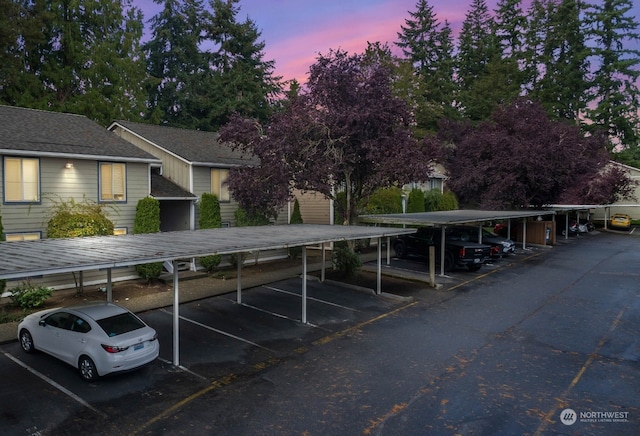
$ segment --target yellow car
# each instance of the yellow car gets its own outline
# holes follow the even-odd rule
[[[613,228],[622,228],[627,230],[630,229],[631,225],[631,219],[629,215],[623,214],[613,214],[610,221],[610,226]]]

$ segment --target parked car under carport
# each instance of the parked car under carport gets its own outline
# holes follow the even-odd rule
[[[485,244],[491,246],[491,251],[490,256],[493,258],[500,258],[504,256],[515,252],[515,242],[510,239],[500,236],[481,227],[467,226],[454,226],[446,228],[448,232],[457,233],[464,236],[473,242]],[[480,240],[480,232],[482,232],[482,239]]]

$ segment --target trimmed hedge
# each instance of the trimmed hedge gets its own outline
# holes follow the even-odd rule
[[[134,220],[134,234],[156,233],[160,231],[160,205],[158,200],[150,197],[146,197],[138,201],[136,208],[136,214]],[[136,265],[135,269],[139,276],[149,281],[158,278],[162,271],[163,266],[162,262],[155,262],[146,264]]]
[[[204,229],[221,228],[222,224],[221,217],[220,205],[218,197],[212,193],[203,193],[201,197],[200,206],[199,228]],[[204,267],[207,272],[210,272],[220,264],[221,260],[221,255],[211,255],[199,258],[200,264]]]

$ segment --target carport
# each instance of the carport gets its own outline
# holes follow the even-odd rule
[[[580,220],[580,214],[583,212],[589,216],[592,209],[605,209],[605,214],[604,227],[606,230],[607,226],[608,216],[610,208],[610,205],[552,205],[547,208],[554,211],[556,215],[561,214],[565,215],[564,229],[564,233],[565,239],[569,238],[569,212],[575,212],[577,217],[578,223]]]
[[[302,297],[301,322],[307,324],[306,304],[307,300],[307,264],[306,247],[319,244],[323,247],[322,256],[324,269],[325,252],[324,243],[364,239],[378,239],[377,293],[381,294],[381,239],[403,234],[414,233],[415,229],[383,227],[318,225],[300,224],[293,225],[240,227],[130,235],[41,240],[5,243],[0,244],[0,279],[18,279],[42,275],[93,270],[105,270],[107,275],[107,300],[112,301],[111,269],[155,262],[172,262],[174,267],[173,280],[174,293],[173,316],[173,364],[179,367],[179,279],[177,263],[181,260],[211,255],[222,255],[302,246]],[[238,263],[236,302],[241,303],[242,299],[241,263]]]
[[[555,211],[541,210],[501,211],[471,210],[452,210],[448,211],[391,214],[371,215],[365,215],[359,216],[360,223],[391,225],[416,226],[435,226],[441,228],[441,259],[445,258],[445,230],[447,226],[463,224],[476,224],[493,220],[508,220],[509,234],[511,233],[511,220],[516,219],[522,219],[523,231],[523,236],[522,247],[526,249],[526,218],[531,217],[537,217],[543,215],[555,215]],[[440,274],[444,277],[444,262],[441,262]],[[390,259],[390,244],[387,244],[387,258]],[[480,242],[482,241],[480,232]]]

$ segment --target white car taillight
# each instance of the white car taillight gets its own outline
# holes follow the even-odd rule
[[[130,347],[125,347],[113,346],[109,345],[101,344],[102,348],[109,353],[117,353],[122,352],[128,349]]]

